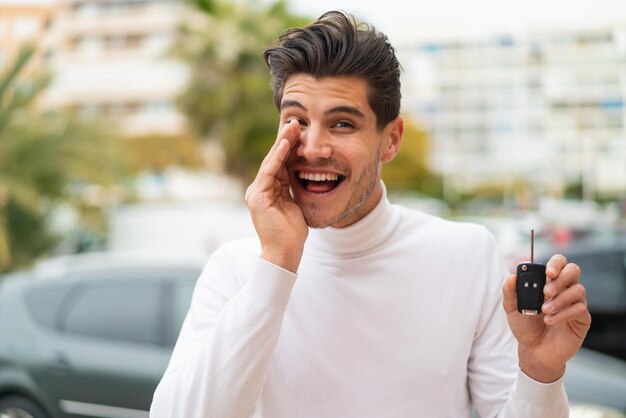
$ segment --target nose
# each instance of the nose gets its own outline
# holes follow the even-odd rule
[[[299,144],[298,143],[296,152],[298,156],[310,161],[313,161],[317,159],[328,159],[332,154],[332,148],[331,139],[328,133],[316,126],[309,126],[301,131]]]

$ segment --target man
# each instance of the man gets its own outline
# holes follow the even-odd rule
[[[197,284],[192,303],[169,366],[155,394],[150,417],[200,418],[257,417],[269,418],[470,417],[472,405],[482,417],[567,417],[567,400],[562,383],[566,362],[577,352],[591,323],[578,268],[559,255],[550,259],[543,314],[531,318],[517,313],[515,275],[507,276],[492,237],[483,227],[447,221],[388,203],[381,179],[381,164],[391,161],[399,150],[403,129],[400,108],[399,64],[386,36],[338,12],[329,12],[307,27],[289,30],[264,52],[273,80],[275,103],[280,113],[279,135],[245,195],[258,238],[230,243],[213,254]]]

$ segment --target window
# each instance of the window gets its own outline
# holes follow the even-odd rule
[[[127,35],[125,39],[125,42],[124,47],[128,49],[138,49],[141,45],[144,38],[142,35],[138,35],[134,34],[136,35]]]
[[[34,17],[22,17],[15,19],[13,26],[13,35],[16,39],[21,40],[28,40],[32,39],[37,35],[38,27],[38,20]]]
[[[81,285],[81,288],[68,303],[61,329],[67,332],[91,337],[147,344],[161,344],[163,340],[161,326],[161,309],[162,287],[160,282],[139,283],[125,282],[99,282]]]
[[[75,39],[73,43],[77,52],[86,56],[95,56],[99,54],[102,50],[102,41],[100,38],[93,36],[86,37],[80,37]]]
[[[622,312],[626,311],[626,278],[625,271],[626,253],[613,251],[615,252],[593,253],[577,255],[572,255],[570,261],[574,262],[579,265],[583,273],[581,276],[581,282],[585,287],[587,291],[587,299],[590,310],[601,312]]]
[[[176,343],[181,328],[190,306],[196,280],[200,273],[199,271],[192,270],[180,272],[180,277],[178,277],[170,283],[171,289],[167,294],[172,296],[168,301],[171,305],[171,309],[165,318],[166,326],[166,334],[165,341],[167,345],[172,346]]]
[[[79,18],[90,18],[97,17],[99,13],[102,6],[98,3],[85,3],[81,4],[74,5],[74,10]]]
[[[126,45],[126,36],[122,34],[118,34],[116,35],[112,35],[105,38],[105,42],[107,50],[112,50],[123,49]]]
[[[60,284],[50,284],[52,285],[38,286],[31,289],[26,293],[26,300],[28,308],[38,322],[50,328],[55,328],[59,309],[70,289],[70,285]]]
[[[168,33],[162,33],[160,34],[154,34],[145,38],[144,42],[144,46],[145,50],[151,53],[163,53],[167,51],[172,45],[174,41],[173,35]]]
[[[195,281],[185,280],[178,285],[173,302],[174,303],[174,307],[175,325],[178,333],[186,316],[189,309],[194,289]]]

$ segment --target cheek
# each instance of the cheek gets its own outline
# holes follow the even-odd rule
[[[353,170],[361,170],[372,165],[375,159],[378,163],[380,159],[380,148],[378,144],[367,144],[363,141],[356,145],[336,148],[335,155],[338,161],[344,161],[349,163]]]

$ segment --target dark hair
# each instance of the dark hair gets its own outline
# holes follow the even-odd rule
[[[395,50],[391,45],[386,35],[376,30],[373,26],[366,24],[358,24],[353,16],[339,11],[332,11],[324,14],[314,22],[302,28],[290,28],[265,49],[264,58],[270,70],[275,105],[279,110],[286,80],[291,75],[299,73],[309,74],[318,79],[330,76],[358,76],[364,78],[367,83],[369,104],[376,116],[378,130],[382,128],[399,115],[401,94],[400,89],[400,65],[395,55]]]

